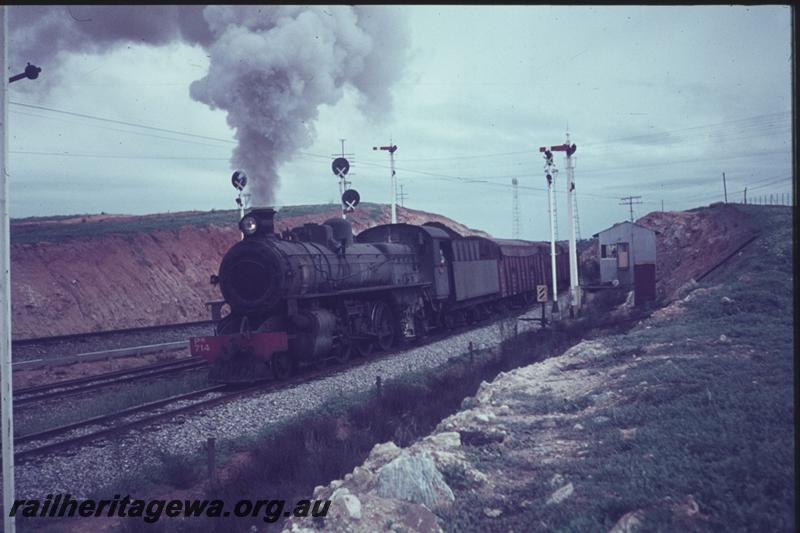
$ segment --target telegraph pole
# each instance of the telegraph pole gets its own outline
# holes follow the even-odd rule
[[[0,86],[0,368],[1,429],[0,442],[2,447],[3,507],[3,526],[6,533],[15,533],[15,518],[8,515],[15,499],[14,442],[13,415],[12,350],[11,341],[12,333],[11,322],[10,241],[9,192],[8,177],[8,84],[27,78],[33,80],[37,78],[42,69],[28,63],[23,73],[8,77],[7,29],[7,6],[3,5],[0,9]]]
[[[519,239],[521,234],[520,227],[519,199],[518,192],[518,178],[512,178],[512,189],[513,193],[512,206],[512,239]]]
[[[642,196],[630,196],[626,197],[622,197],[619,205],[629,205],[630,211],[630,221],[634,222],[633,204],[634,205],[642,204],[641,200]]]
[[[9,194],[7,165],[8,159],[8,139],[7,132],[8,124],[7,29],[7,6],[0,7],[0,48],[0,74],[2,78],[0,88],[0,169],[0,239],[2,246],[0,253],[0,306],[0,366],[2,394],[2,458],[3,490],[3,522],[5,532],[11,533],[15,532],[15,519],[9,516],[15,497],[13,412],[11,338],[10,277],[10,229],[8,193]]]
[[[391,173],[390,177],[391,197],[391,224],[397,224],[396,207],[396,196],[397,192],[396,187],[396,175],[394,163],[394,153],[398,147],[392,143],[391,138],[389,146],[373,147],[373,150],[389,151]]]
[[[747,205],[747,187],[745,187],[744,190],[744,204]]]
[[[404,207],[404,203],[405,197],[406,199],[408,195],[404,191],[404,184],[400,184],[400,189],[399,198],[401,207]]]
[[[726,179],[725,172],[722,173],[722,174],[724,190],[724,201],[726,205],[728,203],[727,194]]]

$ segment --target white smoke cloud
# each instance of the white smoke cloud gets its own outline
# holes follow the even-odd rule
[[[392,108],[391,85],[400,78],[407,54],[408,30],[405,15],[396,9],[380,6],[38,6],[10,8],[10,46],[13,68],[19,70],[27,60],[42,67],[51,80],[56,80],[60,53],[102,53],[118,45],[131,42],[159,45],[178,40],[203,46],[211,58],[207,75],[191,84],[190,96],[214,109],[223,109],[238,141],[231,162],[234,167],[244,169],[251,179],[253,205],[272,205],[280,166],[299,150],[310,145],[315,137],[314,125],[321,105],[332,105],[340,100],[347,85],[356,88],[361,96],[361,109],[372,118],[384,117]]]

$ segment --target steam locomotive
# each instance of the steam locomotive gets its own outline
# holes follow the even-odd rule
[[[367,356],[375,349],[388,350],[400,343],[425,336],[430,330],[445,329],[481,320],[509,306],[524,306],[536,301],[536,285],[551,285],[549,243],[462,236],[441,223],[427,223],[420,226],[402,223],[375,226],[354,237],[349,221],[336,217],[321,224],[308,224],[275,234],[273,208],[253,209],[238,223],[244,237],[228,250],[211,282],[218,285],[231,312],[217,323],[215,335],[190,339],[191,354],[208,359],[211,364],[209,380],[219,382],[251,382],[269,377],[285,379],[299,368],[332,359],[342,362],[354,355]],[[559,245],[556,267],[559,286],[566,287],[569,275],[567,249]]]

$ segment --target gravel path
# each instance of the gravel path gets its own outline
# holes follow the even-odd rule
[[[505,330],[505,337],[513,335],[514,318],[454,335],[449,338],[411,349],[395,356],[364,363],[344,373],[335,374],[279,391],[261,394],[237,400],[181,419],[180,423],[171,422],[137,431],[111,441],[77,449],[69,456],[63,453],[16,465],[17,498],[38,497],[51,493],[68,492],[76,497],[86,497],[92,492],[142,468],[158,466],[160,454],[196,454],[203,451],[207,437],[216,437],[219,442],[255,436],[266,427],[303,413],[313,412],[333,399],[347,394],[368,391],[375,386],[375,378],[380,375],[384,381],[399,377],[409,372],[434,368],[446,363],[449,358],[464,353],[471,341],[476,348],[497,346],[503,339],[501,330]],[[518,321],[519,332],[540,327],[534,322]],[[540,316],[535,309],[529,316]]]

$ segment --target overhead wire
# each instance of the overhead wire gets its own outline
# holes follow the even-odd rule
[[[234,140],[110,118],[27,103],[11,101],[11,105],[37,110],[55,113],[73,117],[126,126],[226,144],[237,144]],[[700,125],[636,136],[625,137],[597,143],[587,143],[582,147],[601,146],[621,141],[651,138],[665,134],[733,124],[746,123],[741,128],[751,128],[755,132],[762,127],[761,133],[769,131],[776,125],[762,123],[790,113],[778,112],[720,122],[712,124]],[[128,159],[225,160],[230,158],[201,156],[163,156],[123,154],[96,154],[16,150],[11,153],[29,155]],[[521,173],[496,175],[459,176],[409,168],[395,168],[399,171],[428,176],[433,178],[469,184],[478,184],[511,188],[511,184],[495,183],[486,180],[520,177]],[[618,172],[629,169],[648,168],[680,164],[789,153],[784,150],[772,150],[730,156],[689,159],[602,169],[591,171],[588,176],[610,172]],[[534,150],[517,151],[434,158],[410,158],[405,161],[444,161],[450,159],[469,159],[525,154],[536,155]],[[179,138],[159,136],[153,134],[105,127],[120,132],[148,136],[181,142],[197,142]],[[329,160],[331,156],[300,151],[296,155],[309,158]],[[616,196],[605,195],[582,191],[583,195],[616,201]],[[388,166],[369,160],[360,160],[358,164],[370,166],[388,168]],[[531,191],[546,192],[546,188],[519,185],[519,189]],[[518,162],[513,166],[522,166],[525,162]],[[33,114],[42,118],[52,118]],[[567,191],[557,191],[565,195]],[[20,110],[15,113],[25,114]]]

